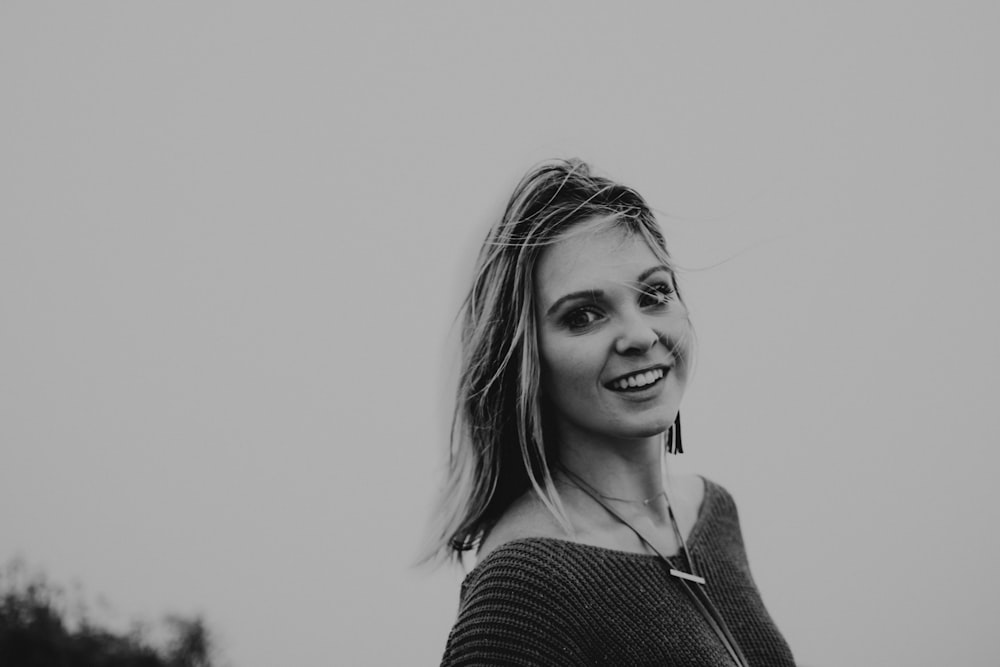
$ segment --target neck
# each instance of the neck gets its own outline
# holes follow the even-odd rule
[[[559,463],[573,475],[578,477],[604,497],[641,503],[645,500],[655,498],[664,492],[665,455],[661,436],[657,435],[648,438],[623,440],[614,442],[598,442],[580,437],[560,439],[559,450]],[[647,509],[654,515],[665,514],[665,503],[650,501]],[[561,475],[566,483],[575,485],[572,476]]]

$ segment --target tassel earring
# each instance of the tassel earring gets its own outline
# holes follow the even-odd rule
[[[670,429],[668,437],[667,448],[668,453],[675,454],[682,454],[683,452],[681,433],[680,413],[678,412],[676,416],[674,425]]]

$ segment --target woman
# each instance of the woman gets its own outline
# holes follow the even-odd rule
[[[679,407],[692,364],[692,329],[664,238],[645,200],[633,190],[596,175],[579,159],[547,163],[526,174],[482,248],[473,285],[464,305],[463,358],[437,554],[455,556],[476,549],[479,562],[463,580],[459,616],[450,634],[442,665],[794,665],[791,652],[765,609],[749,572],[734,502],[723,488],[700,477],[667,475],[666,453],[681,451]]]

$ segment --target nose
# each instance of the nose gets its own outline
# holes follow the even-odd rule
[[[615,342],[616,353],[624,355],[635,354],[642,354],[653,348],[662,338],[661,334],[654,330],[647,321],[640,318],[636,318],[628,322]]]

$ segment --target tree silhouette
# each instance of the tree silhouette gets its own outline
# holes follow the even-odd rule
[[[212,667],[212,643],[210,635],[202,619],[169,615],[164,620],[170,638],[164,648],[151,645],[139,624],[131,633],[118,633],[102,627],[91,620],[83,604],[72,608],[66,605],[64,590],[51,584],[38,574],[22,580],[23,565],[15,561],[0,578],[0,664],[4,667]]]

